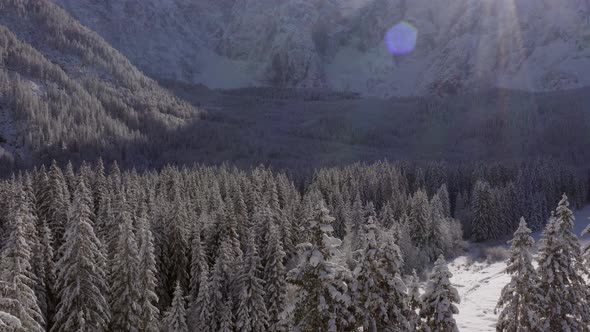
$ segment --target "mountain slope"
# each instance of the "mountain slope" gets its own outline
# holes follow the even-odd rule
[[[60,8],[46,0],[8,0],[0,2],[0,113],[5,121],[2,126],[3,147],[8,153],[9,158],[24,163],[33,159],[45,159],[65,155],[70,158],[92,158],[100,154],[109,159],[125,160],[129,154],[148,159],[150,151],[145,143],[149,141],[160,141],[163,145],[168,131],[176,129],[198,113],[193,107],[180,101],[143,74],[99,36],[81,25]],[[143,163],[139,157],[135,162]]]
[[[447,95],[471,90],[501,87],[534,91],[560,90],[590,85],[590,6],[588,0],[539,1],[515,0],[408,1],[404,0],[204,0],[200,1],[178,0],[107,0],[98,2],[90,0],[53,0],[65,8],[82,22],[99,33],[141,68],[156,77],[204,84],[216,88],[230,88],[257,85],[297,87],[320,87],[338,90],[350,90],[377,96],[400,96],[434,94]],[[400,21],[408,21],[418,32],[416,47],[411,54],[394,57],[388,51],[383,40],[385,33]]]

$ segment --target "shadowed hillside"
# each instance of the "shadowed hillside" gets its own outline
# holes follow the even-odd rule
[[[92,158],[100,153],[108,159],[126,159],[128,154],[149,158],[151,151],[145,142],[156,141],[165,146],[167,132],[175,129],[196,114],[196,109],[180,101],[146,77],[100,37],[71,18],[61,9],[50,2],[42,0],[9,1],[0,3],[0,111],[2,118],[4,158],[26,164],[32,159],[57,157],[64,153],[74,158]],[[142,159],[136,158],[135,162],[142,163]]]

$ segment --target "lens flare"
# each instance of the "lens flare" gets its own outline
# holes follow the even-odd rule
[[[385,42],[388,49],[391,54],[396,55],[403,55],[411,53],[414,49],[416,44],[418,33],[417,29],[408,22],[402,21],[394,26],[386,32],[385,37]]]

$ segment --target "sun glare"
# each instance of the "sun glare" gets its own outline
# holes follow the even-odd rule
[[[394,26],[386,32],[384,39],[385,39],[385,43],[390,53],[394,55],[402,55],[411,53],[415,47],[418,35],[418,30],[414,26],[407,22],[403,21]]]

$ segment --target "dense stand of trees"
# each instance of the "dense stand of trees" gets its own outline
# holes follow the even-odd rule
[[[588,331],[590,327],[590,294],[588,290],[588,256],[584,256],[577,235],[573,233],[574,219],[567,196],[564,195],[558,206],[552,214],[544,231],[536,259],[538,267],[532,266],[534,239],[530,236],[531,232],[523,217],[511,243],[512,247],[506,272],[511,275],[511,281],[503,288],[497,307],[500,312],[496,331]]]
[[[467,167],[451,170],[434,163],[423,169],[404,164],[380,163],[318,170],[311,180],[296,185],[289,176],[260,167],[248,172],[228,167],[166,168],[159,172],[122,172],[115,163],[107,171],[101,162],[91,165],[84,163],[76,170],[69,164],[62,168],[56,163],[0,181],[0,235],[0,323],[17,331],[191,331],[352,331],[360,326],[369,331],[455,330],[455,305],[459,301],[443,259],[461,251],[463,242],[462,224],[496,229],[489,236],[496,239],[514,230],[514,225],[504,220],[504,189],[523,182],[522,190],[529,190],[528,171],[542,166],[551,171],[548,183],[577,197],[576,175],[545,161],[518,171],[507,166]],[[547,241],[545,254],[571,257],[563,263],[581,270],[582,250],[575,248],[575,237],[569,234],[566,243]],[[421,271],[434,264],[434,269],[422,295],[415,277],[406,278],[414,269]],[[548,229],[565,235],[571,222],[550,222]],[[570,220],[566,203],[561,203],[552,220]],[[554,290],[553,280],[541,278],[540,290]],[[576,256],[556,253],[552,246],[567,246]],[[492,218],[478,216],[484,207],[494,213]],[[516,215],[531,213],[514,204]],[[456,220],[458,212],[472,219]],[[483,190],[492,192],[488,196],[476,193]],[[572,283],[584,282],[568,275]],[[487,198],[493,203],[477,202]]]

